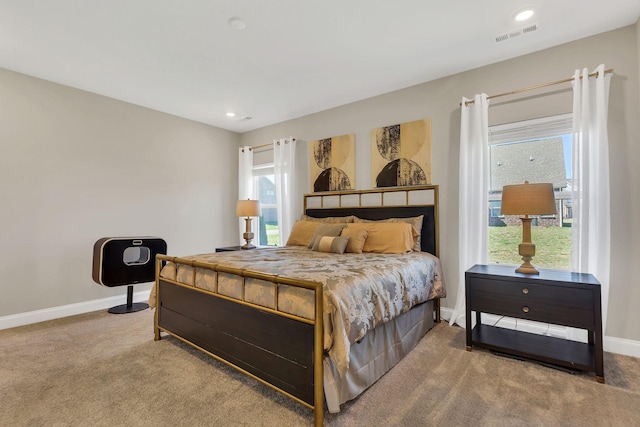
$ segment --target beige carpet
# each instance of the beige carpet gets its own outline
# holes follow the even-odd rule
[[[311,410],[171,338],[153,342],[152,310],[136,313],[119,315],[97,312],[8,330],[0,331],[0,426],[309,426],[314,422]],[[339,414],[325,414],[325,426],[622,426],[640,425],[640,359],[605,353],[605,385],[598,384],[592,374],[571,374],[530,363],[496,356],[483,350],[464,351],[464,330],[442,323],[429,332],[410,355],[361,396],[345,405]]]

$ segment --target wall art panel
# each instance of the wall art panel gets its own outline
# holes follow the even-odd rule
[[[312,141],[310,145],[310,179],[312,192],[333,191],[351,190],[355,188],[355,134],[350,134],[320,140]]]
[[[422,185],[431,183],[431,119],[424,119],[375,129],[371,131],[372,163],[372,188],[384,187]]]

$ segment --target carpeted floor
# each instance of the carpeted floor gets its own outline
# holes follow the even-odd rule
[[[313,412],[299,404],[172,338],[153,342],[153,311],[121,315],[96,312],[8,330],[0,331],[0,426],[309,426],[313,424]],[[465,351],[464,330],[441,323],[429,332],[404,360],[358,398],[344,405],[340,414],[325,414],[325,426],[623,426],[640,425],[640,359],[605,353],[605,384],[598,384],[592,374],[572,374],[531,363],[501,357],[482,350]]]

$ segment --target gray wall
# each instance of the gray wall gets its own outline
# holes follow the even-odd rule
[[[124,294],[127,287],[106,288],[92,282],[92,252],[94,241],[107,236],[157,236],[167,240],[169,253],[176,255],[210,252],[217,246],[237,241],[237,219],[231,215],[237,196],[237,150],[239,138],[237,134],[86,92],[0,69],[0,252],[0,317]],[[136,291],[148,290],[150,285],[136,285]]]
[[[640,156],[640,144],[637,137],[640,133],[638,27],[634,25],[557,47],[426,83],[246,133],[241,135],[241,145],[258,145],[280,137],[291,135],[305,141],[352,133],[356,133],[356,189],[372,188],[370,173],[370,130],[377,127],[425,118],[432,118],[433,160],[433,183],[440,185],[441,193],[440,227],[441,231],[441,257],[444,265],[449,295],[443,305],[451,308],[455,305],[458,283],[458,171],[460,103],[461,97],[483,92],[490,95],[570,77],[575,69],[587,67],[591,70],[601,63],[615,69],[611,87],[609,123],[612,199],[612,232],[611,287],[607,335],[640,342],[640,311],[634,309],[640,305],[640,262],[640,246],[632,243],[640,240],[640,224],[632,219],[640,216],[640,194],[635,187],[640,183],[640,169],[636,164]],[[492,100],[489,115],[491,125],[569,112],[573,101],[569,83],[541,90]],[[308,165],[304,159],[298,180],[309,191]]]

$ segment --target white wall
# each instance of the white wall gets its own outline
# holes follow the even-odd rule
[[[175,255],[212,252],[215,247],[237,242],[237,219],[232,215],[237,197],[237,160],[238,134],[9,71],[0,69],[0,269],[0,317],[126,294],[126,286],[107,288],[92,282],[92,254],[94,241],[106,236],[156,236],[167,240],[169,253]],[[149,284],[135,286],[136,291],[149,290]]]
[[[611,89],[609,122],[612,198],[612,231],[611,288],[607,335],[640,342],[640,289],[638,285],[640,248],[640,224],[636,219],[640,214],[640,193],[636,188],[640,182],[640,169],[637,165],[640,154],[640,122],[637,30],[635,25],[426,83],[242,134],[241,145],[259,145],[277,137],[290,135],[305,141],[352,133],[356,133],[356,189],[372,188],[370,173],[370,130],[378,127],[425,118],[432,118],[433,162],[433,183],[440,185],[440,229],[441,255],[448,287],[448,296],[443,302],[445,307],[454,307],[460,278],[457,271],[458,255],[458,166],[460,111],[459,104],[462,97],[484,92],[490,95],[570,77],[577,68],[593,69],[601,63],[615,69]],[[493,101],[489,111],[490,125],[557,114],[571,111],[571,86],[567,84],[513,97],[499,98]],[[308,166],[304,163],[298,179],[308,187]]]

